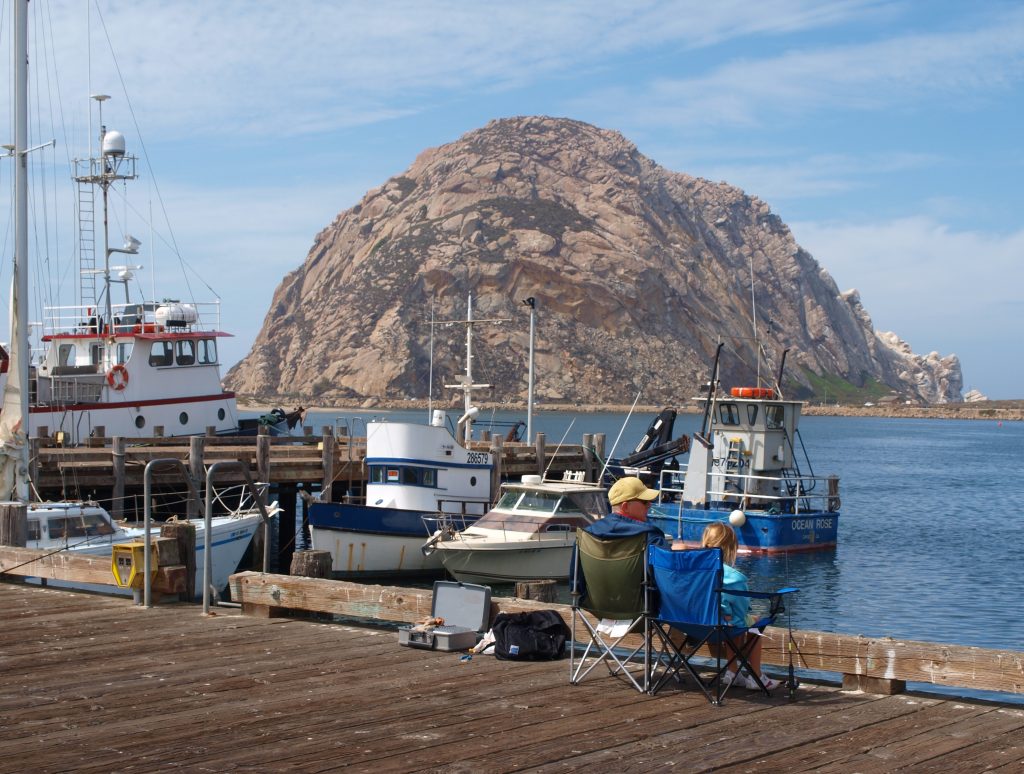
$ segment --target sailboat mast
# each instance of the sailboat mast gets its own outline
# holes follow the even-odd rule
[[[5,391],[4,411],[18,411],[20,416],[20,430],[26,437],[29,431],[29,359],[30,355],[28,333],[28,171],[27,167],[28,133],[28,0],[17,0],[14,7],[14,19],[15,135],[14,139],[15,185],[15,241],[11,314],[11,348],[8,378],[18,380],[19,399],[18,405],[8,405],[9,390]],[[15,474],[14,498],[26,503],[29,498],[28,470],[29,445],[23,441],[20,445]]]

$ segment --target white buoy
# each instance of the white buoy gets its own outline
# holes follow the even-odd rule
[[[729,516],[729,521],[731,525],[738,528],[743,526],[746,522],[746,516],[742,510],[737,509],[731,512]]]

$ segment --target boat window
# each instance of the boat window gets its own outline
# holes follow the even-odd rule
[[[179,340],[176,344],[176,361],[178,366],[189,366],[194,364],[196,359],[195,354],[195,343],[191,340]]]
[[[121,342],[117,344],[116,355],[116,362],[120,364],[126,363],[130,357],[133,350],[133,343],[129,342]]]
[[[418,484],[417,468],[412,467],[406,467],[402,469],[402,484],[414,485]]]
[[[747,404],[748,422],[751,426],[755,425],[758,413],[758,404]]]
[[[58,349],[58,366],[68,366],[75,365],[76,356],[75,347],[73,344],[61,344]]]
[[[721,403],[719,406],[719,412],[720,420],[723,425],[739,425],[739,412],[736,404],[728,403]]]
[[[540,492],[525,492],[518,506],[518,510],[523,510],[550,513],[554,512],[559,500],[559,495],[551,494]]]
[[[608,514],[608,502],[605,495],[600,492],[579,492],[568,495],[559,506],[559,513],[582,513],[596,518]]]
[[[765,406],[766,422],[767,429],[781,429],[784,425],[784,406],[777,404],[770,404]]]
[[[432,469],[425,469],[421,472],[423,473],[422,480],[422,484],[428,487],[432,487],[436,485],[436,480],[435,471]]]
[[[509,491],[504,493],[494,508],[499,509],[511,510],[515,508],[520,497],[521,493],[517,491]]]
[[[99,364],[102,360],[102,344],[95,343],[90,345],[90,363],[94,365]]]
[[[381,466],[370,466],[369,477],[370,482],[379,484],[384,482],[384,468]]]
[[[41,537],[41,526],[39,521],[35,520],[31,520],[28,522],[27,539],[30,541],[38,541]]]
[[[54,539],[76,538],[109,535],[114,533],[113,527],[98,514],[86,514],[77,516],[59,517],[52,517],[48,519],[49,538]]]
[[[217,362],[217,358],[216,339],[202,339],[197,342],[198,347],[197,360],[198,364],[213,364]]]
[[[173,362],[173,346],[171,341],[157,341],[153,343],[149,358],[149,365],[155,367],[171,366]]]
[[[576,528],[572,525],[566,524],[550,524],[545,526],[544,531],[549,532],[568,532]]]

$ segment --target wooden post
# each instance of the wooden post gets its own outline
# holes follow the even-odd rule
[[[105,444],[105,426],[99,425],[95,425],[86,444],[89,447],[103,447]]]
[[[271,480],[271,460],[270,456],[271,440],[269,435],[265,432],[267,428],[261,427],[257,439],[256,459],[257,465],[257,478],[259,482],[270,484]]]
[[[196,553],[196,534],[197,530],[195,524],[187,522],[172,522],[161,524],[161,537],[173,538],[177,544],[180,563],[186,567],[185,590],[179,594],[181,601],[191,602],[195,599],[196,593],[195,583],[197,566]]]
[[[593,434],[583,434],[582,439],[582,448],[584,463],[585,480],[589,482],[594,482],[596,477],[595,464],[595,460],[593,452]]]
[[[493,463],[491,475],[490,499],[491,503],[496,502],[502,479],[503,457],[503,450],[504,438],[500,435],[495,435],[492,439],[492,444],[490,448],[490,452],[493,458]]]
[[[321,485],[321,501],[330,503],[334,500],[332,491],[335,474],[334,470],[335,454],[335,438],[332,426],[322,426],[322,467],[323,473]]]
[[[605,455],[606,435],[603,433],[596,433],[594,436],[594,451],[596,467],[596,471],[595,478],[599,484],[604,465]]]
[[[4,545],[24,548],[27,544],[27,504],[14,501],[2,501],[0,505],[0,545]]]
[[[111,515],[116,520],[121,520],[124,516],[125,484],[125,439],[121,437],[114,437],[112,443],[113,486],[112,493]]]
[[[535,448],[538,474],[543,477],[545,470],[545,433],[536,433]]]
[[[153,438],[161,438],[164,436],[164,432],[165,428],[161,424],[153,427]]]
[[[216,432],[216,426],[206,426],[205,431],[205,435],[208,437],[215,437],[217,433]]]
[[[332,568],[332,557],[329,551],[317,550],[308,550],[304,551],[298,551],[293,554],[290,567],[290,575],[317,578],[331,578]]]
[[[190,440],[188,463],[189,474],[199,491],[205,493],[203,485],[205,476],[204,459],[205,438],[198,436],[192,436]],[[187,514],[189,519],[199,518],[203,515],[200,511],[199,504],[190,497],[187,504]]]
[[[554,580],[539,580],[541,581],[517,582],[515,588],[515,596],[520,599],[526,599],[549,603],[557,602],[557,582]]]
[[[295,549],[297,492],[296,485],[291,483],[279,483],[277,488],[279,504],[281,511],[278,518],[278,544],[277,567],[281,568],[290,567],[293,553]]]

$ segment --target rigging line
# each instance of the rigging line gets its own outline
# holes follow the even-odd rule
[[[101,11],[98,2],[94,2],[98,17],[106,39],[115,66],[142,151],[159,204],[173,244],[172,250],[182,266],[195,271],[184,259],[177,244],[162,195],[154,174],[147,148],[140,129],[131,99],[128,92],[120,66]],[[190,296],[195,300],[195,295],[192,291],[188,273],[183,271],[183,275]],[[196,273],[196,277],[212,292],[217,293]]]
[[[600,476],[598,478],[598,482],[602,482],[610,460],[614,457],[615,450],[619,441],[638,402],[642,392],[642,388],[638,393],[621,427],[614,443],[602,468]]]

